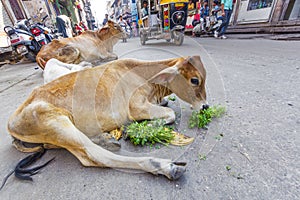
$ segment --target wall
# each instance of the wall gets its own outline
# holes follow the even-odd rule
[[[295,20],[300,18],[300,0],[295,0],[293,8],[289,18],[289,20]]]
[[[4,27],[4,26],[9,25],[13,26],[12,25],[14,24],[10,21],[12,20],[10,19],[8,14],[1,0],[0,3],[0,32],[2,32]]]
[[[32,0],[30,1],[23,1],[23,3],[31,18],[33,22],[37,22],[41,21],[41,18],[48,14],[49,16],[44,0]],[[39,12],[38,12],[41,7],[43,9],[43,13],[39,14]]]

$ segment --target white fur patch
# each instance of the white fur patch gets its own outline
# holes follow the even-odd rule
[[[44,84],[46,84],[64,75],[74,72],[89,68],[93,67],[92,66],[90,63],[86,62],[85,61],[77,65],[78,64],[70,64],[64,63],[54,58],[51,58],[46,64],[43,75],[44,77]]]

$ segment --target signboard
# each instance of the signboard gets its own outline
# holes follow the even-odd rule
[[[142,21],[138,19],[138,15],[137,8],[136,0],[131,0],[131,10],[132,22],[133,34],[134,36],[138,36],[138,30],[137,28],[139,23],[140,26],[140,22],[142,25]]]
[[[273,5],[273,4],[275,0],[241,0],[240,8],[237,21],[238,24],[249,23],[264,22],[268,22],[269,20]]]

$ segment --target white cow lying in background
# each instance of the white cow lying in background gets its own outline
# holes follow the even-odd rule
[[[44,84],[46,84],[64,75],[74,72],[82,70],[87,68],[91,68],[92,66],[92,64],[84,61],[78,64],[70,64],[64,63],[54,58],[51,58],[47,63],[45,67],[43,75],[44,77]]]

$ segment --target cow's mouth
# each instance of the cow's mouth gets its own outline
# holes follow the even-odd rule
[[[208,104],[204,104],[203,106],[202,104],[202,110],[206,110],[210,107],[209,106]]]
[[[195,111],[201,110],[205,110],[209,108],[209,104],[207,103],[198,105],[194,106],[192,105],[189,107],[193,110],[197,110]]]

